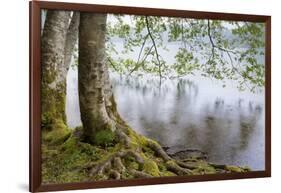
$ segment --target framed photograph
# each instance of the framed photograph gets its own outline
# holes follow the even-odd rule
[[[30,191],[34,192],[156,184],[266,177],[271,177],[271,16],[145,8],[38,1],[30,1]]]

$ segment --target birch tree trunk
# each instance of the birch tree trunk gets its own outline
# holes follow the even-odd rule
[[[75,11],[74,13],[73,11],[73,15],[70,22],[66,37],[65,48],[65,54],[64,52],[65,59],[65,63],[64,65],[67,70],[68,70],[69,66],[70,66],[73,54],[74,48],[77,43],[78,38],[78,34],[80,18],[80,12]]]
[[[153,158],[144,156],[143,149],[149,149],[153,156],[157,156],[161,158],[167,169],[181,175],[186,175],[191,174],[189,170],[180,166],[174,161],[170,157],[157,142],[138,134],[119,116],[114,99],[112,88],[110,84],[109,73],[106,61],[106,49],[105,45],[106,39],[106,21],[107,17],[105,14],[81,13],[80,17],[79,34],[79,54],[78,77],[78,82],[80,110],[84,136],[89,143],[100,145],[99,142],[107,143],[113,133],[114,138],[113,143],[117,143],[122,144],[122,148],[92,168],[90,172],[91,176],[99,175],[112,176],[116,179],[120,179],[122,174],[125,170],[133,176],[138,177],[146,177],[159,176],[159,169]],[[142,171],[131,170],[126,164],[122,162],[122,159],[128,157],[133,158],[136,162],[142,166]]]
[[[79,98],[81,117],[85,136],[90,142],[95,143],[95,136],[101,131],[106,131],[110,132],[115,130],[115,125],[107,111],[107,106],[111,105],[110,101],[109,101],[112,94],[109,78],[106,60],[105,40],[106,32],[106,21],[107,17],[106,14],[81,13],[80,17],[79,38],[79,55],[78,76]]]
[[[67,69],[65,66],[65,45],[66,37],[70,15],[70,11],[58,11],[48,10],[44,27],[42,36],[41,45],[42,76],[41,91],[41,102],[42,122],[43,126],[49,126],[54,124],[55,122],[60,121],[66,124],[65,107],[66,85],[66,81]]]

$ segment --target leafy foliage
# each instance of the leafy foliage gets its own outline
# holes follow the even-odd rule
[[[215,20],[204,20],[181,18],[175,18],[144,16],[114,15],[109,15],[107,29],[107,53],[111,69],[121,74],[132,75],[130,74],[150,73],[158,76],[162,79],[193,74],[200,74],[204,76],[217,79],[223,82],[230,79],[237,82],[237,87],[241,90],[248,89],[254,92],[264,86],[264,51],[265,41],[264,34],[265,27],[263,23],[238,22],[231,22]],[[172,62],[166,55],[176,51]],[[116,48],[116,42],[121,42],[123,46],[122,50]],[[177,45],[176,48],[167,46],[168,45]]]

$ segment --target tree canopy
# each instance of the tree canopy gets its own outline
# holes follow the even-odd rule
[[[107,48],[108,62],[112,70],[122,74],[131,75],[133,74],[140,75],[144,73],[150,73],[159,76],[160,80],[170,78],[174,78],[189,75],[199,75],[216,79],[221,81],[224,87],[226,80],[233,80],[239,89],[243,90],[247,89],[253,92],[259,91],[264,85],[265,80],[264,75],[265,70],[264,66],[265,42],[265,27],[263,23],[222,21],[223,20],[194,19],[170,17],[115,15],[109,15],[107,23]],[[116,41],[121,41],[124,47],[121,50],[116,47]],[[166,55],[170,52],[175,52],[173,60],[169,60]],[[178,45],[173,47],[168,45]],[[133,53],[137,56],[132,57]]]

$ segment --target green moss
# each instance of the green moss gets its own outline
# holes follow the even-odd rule
[[[137,148],[141,147],[145,154],[147,155],[151,154],[152,156],[154,153],[154,151],[150,148],[146,145],[148,145],[148,141],[154,143],[158,144],[157,142],[144,136],[145,135],[141,135],[136,132],[130,128],[128,128],[127,131],[128,131],[127,134],[130,138],[131,140],[131,144],[129,145],[133,148]]]
[[[167,171],[166,167],[164,163],[165,162],[158,162],[157,164],[160,171],[162,172],[163,171]]]
[[[138,170],[139,168],[139,164],[136,162],[131,162],[127,165],[129,169],[133,169]]]
[[[103,157],[108,155],[109,150],[100,149],[95,146],[85,143],[80,142],[72,133],[71,135],[63,144],[56,146],[52,146],[42,145],[42,149],[44,149],[42,152],[43,161],[42,166],[42,178],[44,184],[49,183],[60,183],[75,182],[88,181],[90,177],[88,172],[86,169],[82,169],[90,163],[93,163],[103,159]]]
[[[52,129],[53,121],[51,113],[47,112],[45,113],[43,113],[41,117],[41,127],[47,130],[51,130]]]
[[[110,101],[112,105],[106,108],[110,108],[106,110],[108,110],[108,112],[110,112],[113,116],[114,114],[114,116],[117,120],[117,122],[121,123],[123,125],[127,125],[127,123],[123,120],[118,112],[117,108],[117,104],[115,100],[114,95],[111,95],[110,100]]]
[[[247,167],[242,167],[242,168],[244,172],[248,172],[251,171],[251,168],[250,168],[246,166]]]
[[[165,172],[161,172],[161,176],[176,176],[176,174],[172,172],[168,171],[163,171]]]
[[[43,77],[41,88],[41,106],[42,110],[41,119],[41,127],[44,129],[53,129],[53,127],[56,121],[59,120],[66,124],[65,106],[66,100],[66,84],[64,83],[57,83],[53,89],[50,85],[55,81],[56,74],[55,74],[51,72],[43,72],[45,73]]]
[[[215,170],[216,169],[210,166],[199,166],[195,169],[191,171],[195,174],[214,174],[218,172]]]
[[[160,171],[160,176],[176,176],[176,174],[170,171],[168,171],[166,167],[164,162],[159,160],[158,160],[157,164]]]
[[[96,133],[94,137],[94,143],[97,145],[105,147],[112,146],[114,144],[115,138],[115,134],[109,129],[104,129],[106,130],[101,130]]]
[[[115,134],[109,129],[106,129],[98,131],[94,137],[94,143],[97,145],[105,147],[112,146],[114,144],[115,138]]]
[[[107,176],[106,176],[102,174],[97,174],[94,178],[95,181],[100,181],[107,180]]]
[[[169,161],[168,162],[167,160],[166,165],[175,166],[176,166],[176,165],[175,161],[171,160]]]
[[[97,134],[98,145],[81,142],[79,137],[82,130],[81,126],[73,131],[71,131],[65,126],[63,122],[57,122],[56,125],[57,130],[44,131],[44,139],[46,143],[42,143],[42,179],[44,184],[49,183],[58,183],[79,182],[95,180],[106,180],[110,178],[107,173],[102,175],[90,176],[89,171],[89,166],[93,166],[102,163],[112,156],[117,152],[124,151],[125,146],[121,143],[118,143],[111,131]],[[164,176],[176,176],[176,174],[167,170],[167,164],[173,165],[177,164],[173,160],[165,162],[152,151],[147,144],[149,139],[140,135],[128,128],[129,137],[132,141],[133,146],[129,147],[133,149],[136,148],[140,150],[139,154],[145,162],[142,164],[137,163],[134,157],[127,156],[121,159],[127,169],[121,173],[121,179],[130,179],[135,177],[130,172],[131,169],[142,171],[155,177]],[[198,159],[189,159],[184,161],[197,168],[192,170],[192,174],[199,175],[217,173],[216,169],[206,161]],[[228,166],[225,171],[240,172],[246,171],[246,168],[241,168],[234,166]],[[59,136],[64,136],[68,133],[69,137],[61,141]],[[51,141],[58,141],[58,145],[53,145]]]
[[[42,134],[43,142],[45,142],[52,145],[55,145],[63,143],[65,140],[69,138],[71,134],[71,130],[66,127],[63,122],[57,122],[54,127],[56,127],[53,130],[49,131],[43,131]]]
[[[231,172],[243,172],[245,171],[241,168],[236,166],[228,165],[230,166],[226,166],[225,169]]]
[[[110,100],[110,101],[112,105],[110,106],[111,110],[110,108],[111,112],[115,113],[116,112],[117,113],[118,112],[117,108],[117,104],[114,98],[114,95],[111,95]]]
[[[125,172],[122,172],[121,177],[121,179],[132,179],[135,177],[132,175],[126,170]]]
[[[42,160],[43,160],[54,157],[55,156],[59,154],[57,153],[59,153],[57,149],[49,149],[46,145],[42,144],[41,148],[42,156]]]
[[[154,161],[150,160],[146,160],[143,165],[143,171],[155,177],[156,177],[160,176],[160,172],[158,167],[156,163]]]
[[[77,148],[78,141],[77,138],[75,138],[72,134],[71,137],[68,138],[65,142],[66,143],[64,143],[58,148],[62,151],[69,151],[70,154],[72,152],[77,150],[74,148]]]
[[[150,157],[154,155],[154,151],[150,148],[146,146],[142,146],[142,149],[144,153],[147,157]]]

